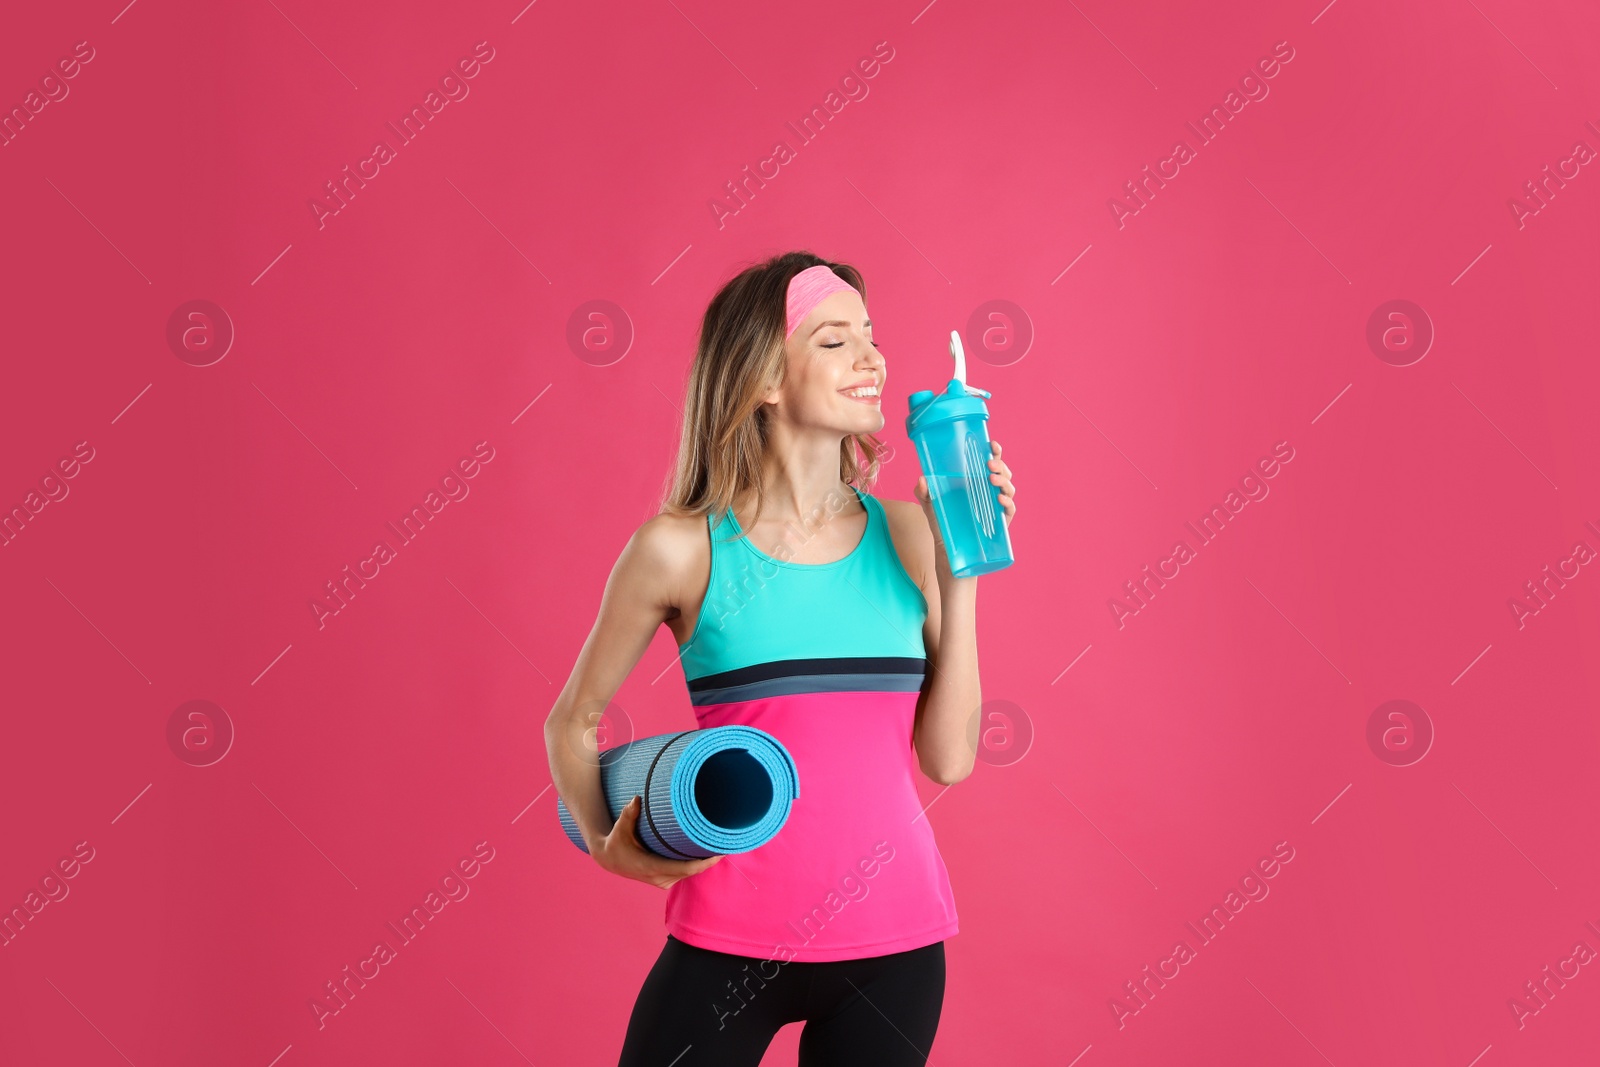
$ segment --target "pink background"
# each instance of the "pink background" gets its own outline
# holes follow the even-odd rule
[[[917,471],[902,436],[906,394],[946,378],[945,338],[989,300],[1012,301],[1027,353],[966,334],[1019,490],[1015,567],[981,581],[983,693],[1021,709],[990,723],[984,762],[954,789],[921,782],[962,916],[933,1063],[1011,1063],[1550,1064],[1593,1057],[1600,975],[1568,957],[1600,947],[1596,763],[1600,568],[1591,562],[1520,626],[1507,601],[1600,534],[1595,326],[1600,169],[1588,163],[1521,226],[1508,202],[1583,143],[1600,150],[1599,10],[1576,0],[1118,5],[822,4],[797,17],[772,5],[504,3],[104,2],[13,10],[0,41],[0,104],[11,109],[81,40],[94,55],[0,152],[7,216],[0,503],[9,512],[45,484],[59,493],[0,552],[7,701],[0,904],[17,908],[79,841],[94,855],[0,952],[0,1062],[76,1064],[614,1064],[634,994],[661,945],[663,893],[599,871],[558,830],[541,725],[588,630],[612,562],[667,476],[696,324],[715,289],[744,264],[793,247],[860,265],[890,372],[886,438],[901,445],[876,491],[907,499]],[[482,841],[492,856],[428,928],[320,1028],[310,1003]],[[482,40],[493,60],[321,228],[309,203]],[[1125,990],[1280,841],[1295,851],[1269,888],[1142,1007]],[[665,629],[616,698],[640,736],[693,723]],[[167,342],[167,320],[191,299],[219,305],[237,334],[221,361],[195,367]],[[1420,362],[1392,366],[1365,339],[1373,311],[1397,298],[1419,306],[1437,336]],[[1281,441],[1294,455],[1212,545],[1186,530]],[[1421,761],[1395,766],[1366,737],[1375,709],[1411,700],[1435,735]],[[1282,40],[1294,58],[1203,148],[1189,129]],[[388,530],[481,443],[491,456],[412,545]],[[892,54],[811,144],[788,129],[881,42]],[[1107,202],[1183,137],[1197,155],[1120,228]],[[1197,555],[1122,627],[1107,604],[1182,537]],[[220,762],[190,764],[220,732],[169,742],[173,714],[191,699],[219,705],[235,736]],[[397,556],[320,627],[310,604],[382,537]],[[795,157],[720,226],[709,202],[782,138]],[[569,320],[592,299],[622,308],[612,341],[569,345]],[[1519,1024],[1508,1002],[1549,966],[1578,973]],[[83,440],[94,456],[62,484],[45,478]],[[792,1063],[798,1028],[788,1027],[766,1061]]]

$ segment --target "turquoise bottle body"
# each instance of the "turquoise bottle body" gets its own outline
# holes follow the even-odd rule
[[[910,395],[906,429],[918,455],[953,576],[961,579],[999,571],[1015,561],[1000,499],[1000,488],[991,481],[988,460],[993,456],[987,427],[990,416],[984,401],[993,395],[964,383],[964,361],[958,357],[958,377],[950,380],[942,394],[923,389]]]

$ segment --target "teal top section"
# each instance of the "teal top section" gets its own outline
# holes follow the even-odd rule
[[[944,393],[937,394],[928,390],[917,391],[908,397],[909,411],[906,421],[908,435],[917,433],[935,423],[955,418],[975,418],[987,420],[990,416],[982,398],[993,398],[990,392],[970,386],[957,379],[950,379]]]
[[[870,492],[854,491],[868,513],[864,537],[848,555],[831,563],[809,564],[779,560],[754,547],[746,537],[733,540],[741,529],[730,508],[720,519],[708,514],[711,549],[711,578],[693,635],[680,649],[686,680],[780,660],[864,657],[925,657],[923,628],[927,613],[927,600],[899,561],[882,505]],[[805,542],[806,531],[791,525],[786,543],[796,546]]]

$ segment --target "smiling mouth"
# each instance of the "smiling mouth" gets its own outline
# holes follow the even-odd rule
[[[840,390],[841,394],[851,399],[862,401],[879,402],[881,398],[878,388],[874,386],[863,386],[847,390]]]

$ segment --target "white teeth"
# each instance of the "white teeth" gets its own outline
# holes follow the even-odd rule
[[[879,396],[876,386],[868,386],[847,391],[846,395],[852,397],[858,397]]]

